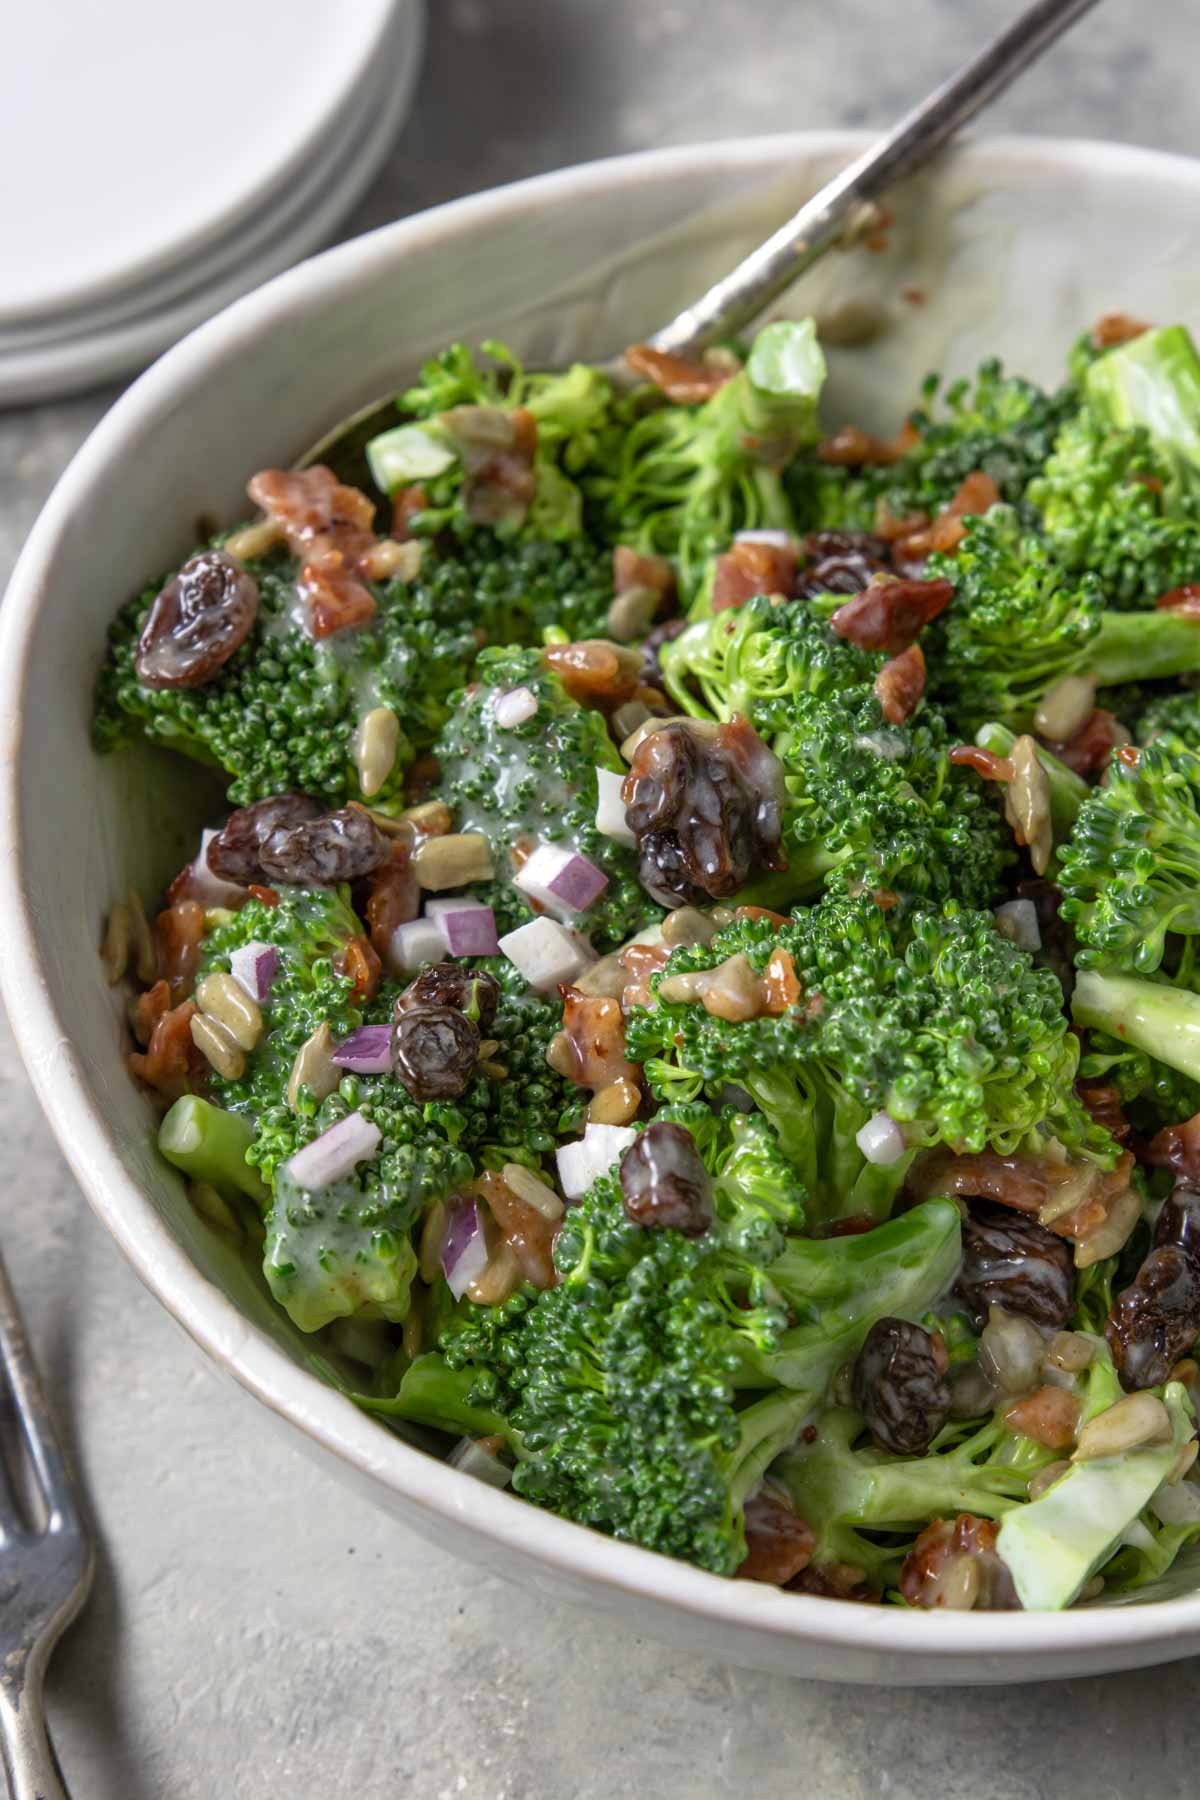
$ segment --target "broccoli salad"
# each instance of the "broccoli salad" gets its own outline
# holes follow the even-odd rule
[[[112,906],[101,955],[128,1008],[127,1067],[159,1112],[158,1143],[208,1226],[249,1255],[325,1374],[389,1429],[412,1430],[470,1475],[624,1542],[799,1594],[920,1608],[1055,1609],[1150,1588],[1200,1534],[1197,1420],[1200,1253],[1200,356],[1187,331],[1110,314],[1076,344],[1053,392],[986,362],[972,382],[929,381],[893,438],[821,414],[825,359],[813,321],[781,321],[693,361],[634,346],[621,385],[591,366],[531,374],[500,344],[451,348],[428,364],[351,466],[258,471],[247,486],[257,516],[215,536],[118,613],[96,696],[97,750],[154,745],[191,759],[209,827],[165,891]]]

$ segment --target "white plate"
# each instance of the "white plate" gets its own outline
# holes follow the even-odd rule
[[[393,142],[409,106],[418,68],[423,34],[422,0],[406,0],[348,118],[333,135],[323,155],[283,199],[273,199],[218,245],[147,287],[139,297],[74,310],[27,332],[0,330],[0,404],[22,404],[42,400],[117,377],[145,363],[214,312],[318,248],[367,189]]]
[[[206,0],[202,7],[161,6],[160,0],[54,0],[7,11],[5,52],[0,73],[0,162],[10,170],[29,170],[29,178],[7,183],[5,233],[9,254],[0,292],[0,320],[9,325],[111,295],[219,238],[295,179],[319,151],[330,123],[364,82],[393,20],[396,0],[286,0]]]

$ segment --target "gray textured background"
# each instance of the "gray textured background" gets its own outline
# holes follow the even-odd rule
[[[214,1375],[127,1269],[89,1214],[51,1141],[5,1035],[0,1077],[4,1244],[54,1396],[70,1424],[103,1536],[96,1594],[53,1665],[52,1722],[77,1800],[393,1800],[537,1800],[809,1795],[816,1800],[1045,1800],[1150,1791],[1160,1800],[1189,1792],[1199,1740],[1200,1672],[1187,1665],[1106,1680],[977,1692],[873,1692],[773,1679],[672,1652],[484,1577],[409,1537],[284,1448],[251,1403]],[[348,235],[446,198],[595,155],[711,136],[808,126],[884,124],[1011,12],[977,0],[435,0],[420,101],[383,174],[347,229]],[[1185,0],[1109,0],[993,113],[995,128],[1116,137],[1188,152],[1193,146],[1200,11]],[[61,466],[116,393],[0,416],[0,581]]]

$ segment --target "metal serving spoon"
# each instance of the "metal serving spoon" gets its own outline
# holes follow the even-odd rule
[[[695,356],[712,343],[746,326],[863,217],[863,209],[874,205],[891,186],[927,163],[948,140],[1035,61],[1064,31],[1095,4],[1097,0],[1037,0],[877,142],[832,179],[732,271],[647,340],[651,348],[683,357]],[[301,458],[297,466],[331,460],[342,480],[360,480],[366,471],[362,451],[368,439],[395,420],[395,396],[390,395],[340,422]],[[609,372],[628,381],[630,374],[619,357]]]

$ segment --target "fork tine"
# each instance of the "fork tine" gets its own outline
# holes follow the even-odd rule
[[[23,1520],[11,1477],[9,1465],[3,1446],[21,1430],[20,1422],[6,1384],[0,1373],[0,1544],[18,1535],[23,1530]]]
[[[15,1411],[49,1514],[48,1530],[81,1525],[71,1477],[63,1457],[42,1387],[36,1372],[4,1262],[0,1255],[0,1378],[6,1378]],[[12,1499],[11,1491],[5,1496],[6,1481],[0,1489],[0,1506]]]

